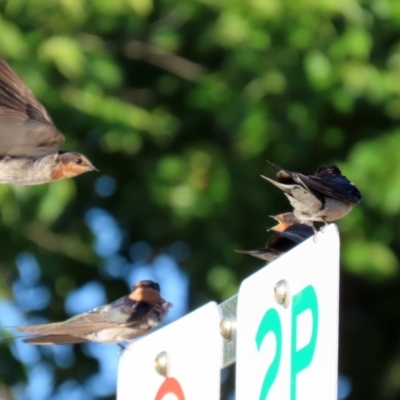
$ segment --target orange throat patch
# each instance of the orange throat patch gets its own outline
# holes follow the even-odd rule
[[[68,178],[71,178],[81,174],[88,171],[87,170],[87,169],[75,164],[69,164],[57,163],[55,167],[53,169],[51,173],[51,177],[53,181],[60,180]]]
[[[141,301],[152,304],[153,303],[161,303],[162,299],[158,291],[155,290],[150,288],[136,288],[129,296],[130,298],[135,301]]]

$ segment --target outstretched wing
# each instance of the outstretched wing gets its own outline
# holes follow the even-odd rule
[[[0,156],[40,156],[57,152],[61,147],[64,141],[64,136],[58,132],[51,118],[43,106],[36,98],[25,84],[16,74],[7,63],[0,55]]]

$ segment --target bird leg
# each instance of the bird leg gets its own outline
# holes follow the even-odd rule
[[[318,231],[315,227],[313,223],[312,222],[311,226],[314,232],[313,239],[314,243],[317,243],[317,239],[316,241],[317,237]]]
[[[325,233],[325,230],[329,224],[328,220],[327,222],[325,217],[322,218],[322,219],[325,225],[322,227],[321,226],[321,230],[320,228],[321,232]]]
[[[317,241],[316,238],[317,238],[318,230],[316,229],[313,221],[308,220],[304,221],[303,219],[302,223],[304,223],[306,225],[310,226],[313,230],[314,233],[313,238],[314,243],[318,242]]]
[[[118,343],[116,344],[120,347],[119,348],[118,354],[121,355],[122,355],[125,350],[127,349],[127,345],[121,344],[122,343]]]

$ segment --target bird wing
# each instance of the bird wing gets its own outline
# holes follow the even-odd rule
[[[64,141],[64,137],[61,133],[57,131],[51,118],[44,107],[36,98],[25,84],[16,74],[0,55],[0,156],[39,156],[57,152],[61,147]]]
[[[37,335],[65,335],[78,336],[99,331],[101,330],[118,326],[118,324],[108,322],[101,314],[95,313],[84,313],[62,322],[39,325],[23,326],[18,327],[17,330],[21,332],[25,332]]]
[[[271,262],[278,258],[282,253],[283,252],[277,251],[279,250],[264,248],[259,248],[261,249],[247,250],[235,250],[235,252],[243,254],[248,254],[252,256],[266,261]]]
[[[10,109],[21,112],[26,116],[38,121],[49,124],[54,126],[53,122],[51,118],[44,107],[36,98],[19,76],[15,73],[5,60],[4,58],[0,56],[0,79],[1,107]]]
[[[294,184],[293,181],[289,184],[278,182],[272,179],[265,176],[261,175],[261,177],[269,182],[280,189],[281,190],[286,194],[286,193],[290,193],[293,185]]]
[[[0,105],[0,157],[4,156],[15,157],[22,157],[26,156],[35,158],[51,154],[57,153],[61,147],[64,141],[64,136],[55,129],[49,125],[43,125],[35,121],[30,121],[24,122],[20,120],[12,122],[8,116],[6,120],[2,119],[1,110]]]
[[[36,337],[28,338],[23,339],[23,342],[37,345],[41,345],[64,344],[74,344],[87,342],[90,340],[80,337],[78,337],[65,334],[66,335],[45,335]]]
[[[286,169],[279,166],[267,160],[267,162],[277,169],[279,170],[276,175],[278,182],[286,184],[291,184],[296,182],[298,183],[295,179],[297,173]]]
[[[143,321],[157,308],[158,310],[158,302],[157,304],[149,302],[133,300],[126,296],[107,306],[103,307],[102,313],[104,317],[109,323],[129,325],[134,325]]]
[[[266,245],[266,249],[278,251],[280,253],[284,253],[290,250],[298,244],[299,243],[292,240],[288,237],[282,234],[284,232],[275,232],[269,239]]]
[[[281,232],[280,231],[281,237],[282,236],[289,239],[297,244],[298,244],[304,241],[310,237],[313,236],[314,232],[311,226],[299,223],[297,224],[292,225],[285,230]]]
[[[275,164],[268,160],[266,160],[269,164],[276,168],[276,169],[284,171],[288,174],[292,174],[294,173],[290,171],[277,165],[278,164]]]
[[[293,208],[298,211],[302,214],[308,215],[312,213],[321,209],[324,203],[323,198],[318,192],[310,190],[301,183],[294,183],[286,184],[275,181],[265,176],[261,175],[262,178],[268,181],[280,189],[284,192]]]
[[[322,208],[324,203],[322,196],[316,192],[312,191],[301,186],[296,184],[297,185],[292,185],[291,192],[284,192],[293,208],[302,214],[307,215],[311,215]]]
[[[313,176],[308,176],[301,174],[297,174],[299,179],[305,186],[314,191],[341,201],[350,202],[354,204],[358,204],[361,200],[361,195],[359,191],[354,184],[350,182],[345,178],[325,179]]]
[[[17,327],[18,331],[31,333],[37,335],[62,335],[67,334],[73,336],[78,336],[96,332],[106,329],[124,326],[132,326],[145,320],[152,309],[151,305],[143,302],[139,302],[125,298],[122,298],[111,304],[103,306],[86,313],[80,314],[65,321],[61,322],[39,325]]]
[[[285,184],[298,183],[305,188],[315,192],[314,194],[318,197],[316,193],[323,194],[341,201],[357,204],[361,201],[361,194],[354,184],[353,184],[344,177],[339,177],[332,179],[322,178],[315,176],[309,176],[287,170],[267,160],[267,162],[279,170],[277,174],[278,183]],[[279,186],[277,182],[263,176],[264,179],[266,179],[285,192],[286,192],[283,188]]]

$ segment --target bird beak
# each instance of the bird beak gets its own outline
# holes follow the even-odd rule
[[[280,226],[278,225],[280,224],[276,225],[268,229],[267,228],[267,232],[273,230],[274,230],[275,227]],[[278,221],[279,222],[280,222],[277,217],[273,215],[270,215],[268,216]]]
[[[91,170],[97,172],[99,172],[99,169],[92,165]]]

